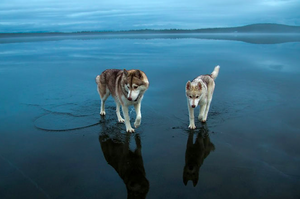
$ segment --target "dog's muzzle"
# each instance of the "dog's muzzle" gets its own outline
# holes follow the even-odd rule
[[[136,102],[140,97],[140,92],[137,97],[134,101]]]

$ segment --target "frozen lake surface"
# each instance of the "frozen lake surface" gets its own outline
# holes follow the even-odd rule
[[[118,37],[83,36],[77,37],[66,36],[54,37],[0,37],[0,195],[0,199],[39,198],[106,199],[135,198],[157,199],[202,198],[300,198],[300,107],[299,98],[300,50],[299,35],[289,39],[278,36],[273,38],[255,37],[241,39],[189,37],[145,37],[141,35]],[[95,77],[107,68],[128,69],[140,69],[146,73],[150,82],[150,86],[144,97],[142,105],[142,123],[134,134],[126,134],[124,124],[118,124],[113,100],[110,96],[107,102],[105,119],[99,116],[100,101],[95,82]],[[210,111],[206,125],[196,122],[197,129],[193,131],[188,130],[188,114],[185,95],[185,83],[199,75],[211,73],[215,65],[221,66]],[[136,113],[132,110],[130,114],[132,123]]]

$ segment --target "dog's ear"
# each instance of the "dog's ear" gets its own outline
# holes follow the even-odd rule
[[[140,79],[141,79],[141,77],[142,75],[140,70],[136,70],[135,72],[135,76]]]
[[[202,85],[199,81],[197,86],[200,91],[202,89]]]
[[[128,71],[125,69],[123,69],[123,72],[126,77],[128,76]]]
[[[191,82],[189,80],[186,84],[186,90],[190,90],[191,86]]]
[[[187,177],[183,176],[183,182],[185,186],[187,185],[188,181]]]
[[[195,187],[196,186],[198,182],[198,178],[194,178],[196,179],[193,179],[193,186]]]

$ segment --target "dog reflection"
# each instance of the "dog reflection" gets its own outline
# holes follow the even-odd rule
[[[209,137],[208,130],[206,124],[202,124],[204,125],[200,128],[200,132],[196,134],[195,144],[193,141],[194,133],[195,132],[190,132],[188,138],[185,157],[185,164],[183,174],[183,181],[186,186],[188,184],[187,183],[190,179],[193,183],[194,188],[197,185],[199,177],[199,170],[202,165],[205,158],[209,155],[211,151],[215,150],[215,147],[213,143],[212,144]]]
[[[99,141],[105,158],[109,165],[113,167],[125,183],[127,190],[127,199],[139,199],[146,198],[149,188],[149,183],[146,177],[141,151],[141,141],[139,135],[135,135],[136,150],[131,151],[129,147],[131,135],[132,134],[128,133],[126,135],[119,133],[114,138],[110,138],[106,133],[99,135]]]

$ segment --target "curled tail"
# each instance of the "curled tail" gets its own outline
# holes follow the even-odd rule
[[[96,78],[96,83],[99,84],[100,84],[100,76],[99,74]]]
[[[220,66],[218,65],[213,69],[215,70],[211,73],[211,77],[215,80],[217,77],[219,73]]]

